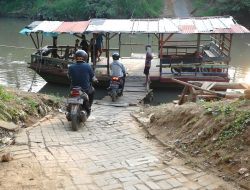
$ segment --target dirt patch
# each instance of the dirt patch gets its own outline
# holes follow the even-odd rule
[[[18,160],[13,160],[10,162],[4,162],[0,163],[0,180],[1,178],[0,185],[0,189],[57,189],[55,183],[51,180],[44,174],[43,169],[36,160],[35,158],[31,157],[27,159],[23,159],[22,161]]]
[[[55,185],[60,183],[60,178],[54,178],[57,180],[51,180],[50,176],[45,171],[55,172],[51,174],[57,177],[57,167],[53,171],[49,168],[42,168],[40,164],[33,155],[26,158],[19,159],[14,157],[12,154],[12,148],[11,144],[15,144],[15,135],[19,132],[21,128],[26,128],[31,126],[38,121],[47,118],[47,117],[58,113],[58,111],[64,104],[62,100],[56,97],[43,94],[23,92],[13,89],[0,87],[0,117],[4,122],[0,122],[0,180],[0,189],[57,189],[59,188]],[[8,122],[13,122],[18,128],[14,131],[8,127]]]
[[[195,103],[187,103],[181,106],[172,104],[163,104],[159,106],[155,106],[143,108],[136,116],[145,124],[146,128],[152,136],[154,136],[164,143],[184,153],[191,162],[189,163],[198,163],[198,165],[204,169],[208,169],[214,171],[225,180],[234,181],[247,189],[250,187],[250,166],[249,161],[250,151],[249,147],[250,143],[250,114],[248,110],[250,110],[250,100],[232,100],[230,101],[209,102]]]

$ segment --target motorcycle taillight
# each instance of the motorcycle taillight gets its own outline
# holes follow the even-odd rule
[[[80,91],[76,89],[72,89],[71,92],[71,96],[76,97],[76,96],[80,96]]]
[[[112,77],[112,80],[115,81],[119,81],[119,77]]]

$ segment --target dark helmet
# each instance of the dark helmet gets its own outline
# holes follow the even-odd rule
[[[112,54],[112,58],[115,60],[119,60],[120,56],[118,52],[116,52]]]
[[[77,62],[79,62],[86,61],[88,57],[87,53],[83,50],[77,50],[75,54],[75,58]]]

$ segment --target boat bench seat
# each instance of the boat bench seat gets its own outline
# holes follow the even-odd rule
[[[216,55],[209,50],[204,50],[205,54],[209,57],[216,57]]]

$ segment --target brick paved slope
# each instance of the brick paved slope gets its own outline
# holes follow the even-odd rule
[[[76,189],[108,190],[112,189],[141,190],[172,189],[174,190],[217,189],[236,189],[215,176],[211,175],[199,170],[192,169],[185,165],[183,161],[175,156],[173,152],[164,147],[155,140],[146,138],[147,134],[138,125],[129,114],[139,109],[139,107],[117,107],[106,105],[95,105],[93,107],[93,113],[86,123],[76,132],[72,131],[69,123],[62,113],[53,118],[47,118],[40,122],[34,127],[19,134],[16,140],[17,145],[12,147],[12,151],[14,156],[14,160],[8,163],[0,164],[0,189]],[[9,169],[14,163],[16,170]]]

